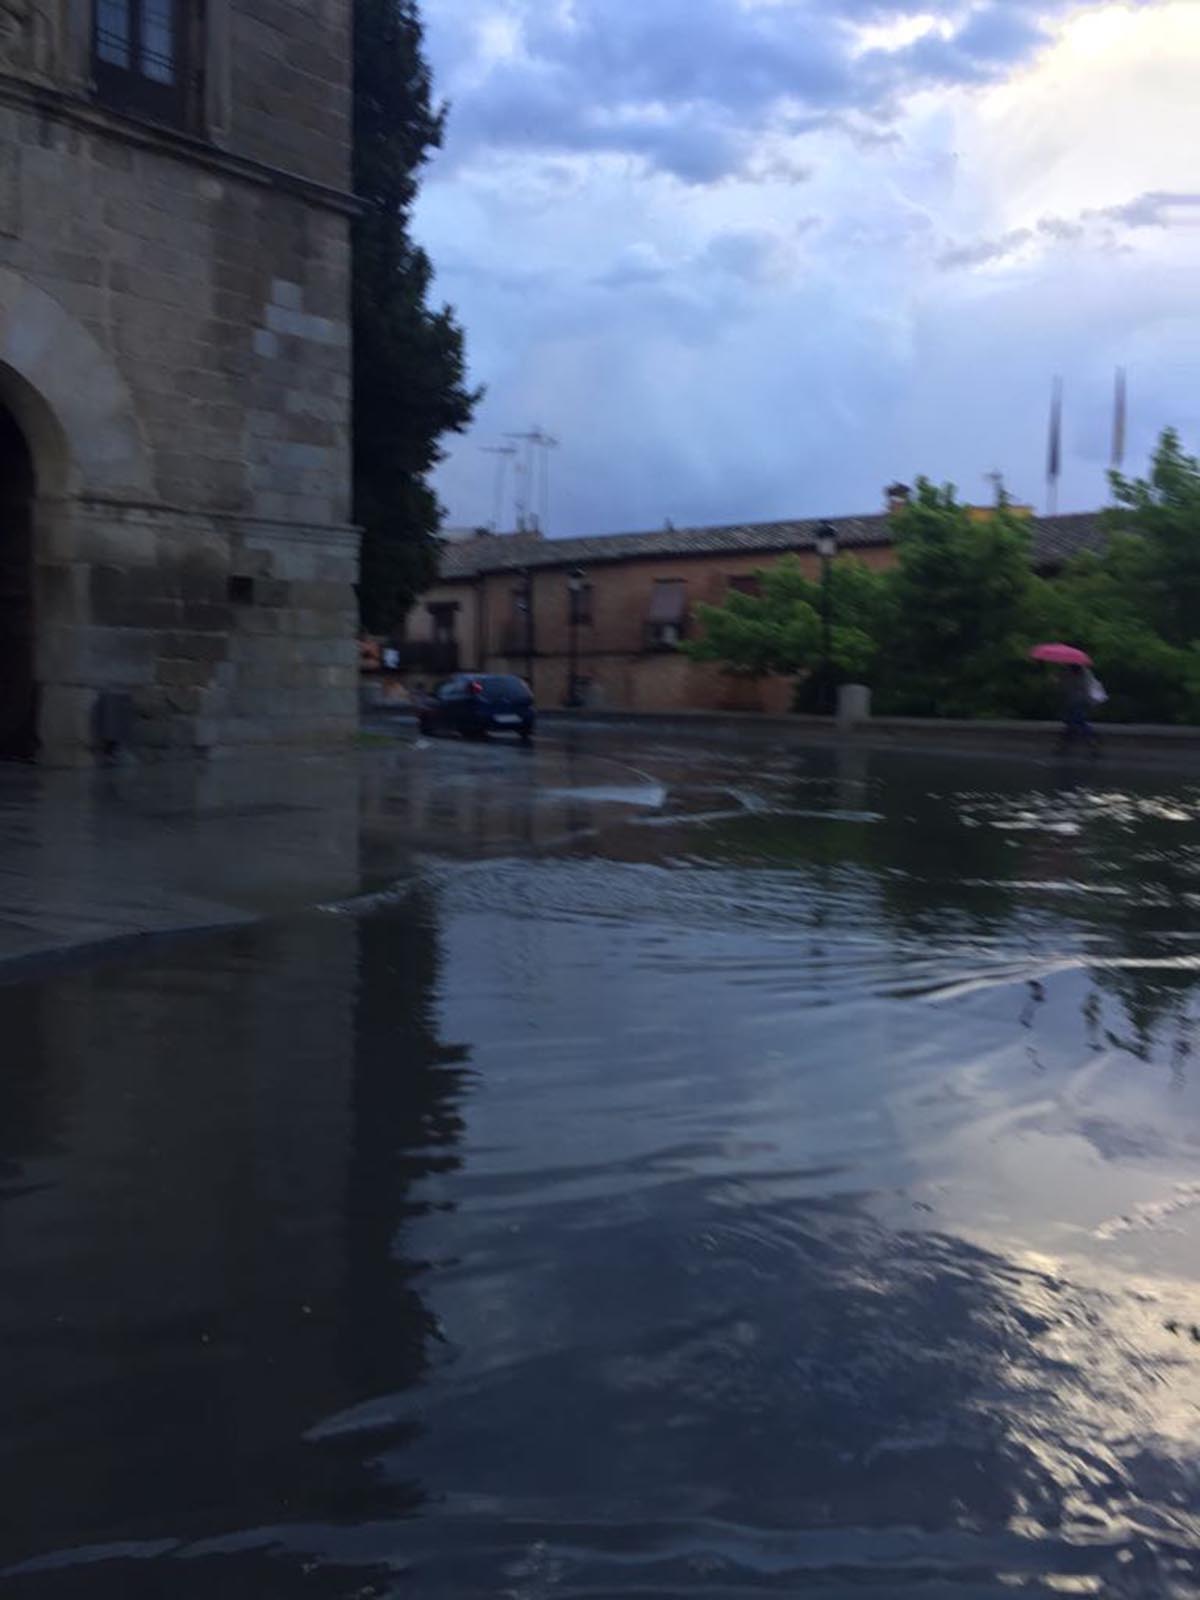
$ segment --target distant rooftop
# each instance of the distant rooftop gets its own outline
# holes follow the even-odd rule
[[[440,577],[450,581],[529,568],[549,568],[644,559],[663,559],[702,555],[774,553],[812,549],[823,518],[694,528],[669,527],[660,530],[551,540],[536,534],[487,535],[443,545],[439,565]],[[1035,565],[1040,569],[1059,565],[1085,550],[1102,548],[1105,539],[1099,511],[1050,517],[1031,517]],[[882,514],[834,519],[840,548],[849,550],[886,546],[893,542],[889,516]]]
[[[477,526],[460,526],[454,527],[444,526],[440,529],[439,538],[445,543],[451,543],[455,544],[472,541],[477,538],[488,535],[491,530]]]

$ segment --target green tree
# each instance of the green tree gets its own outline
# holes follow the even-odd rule
[[[1195,648],[1169,643],[1156,629],[1148,614],[1148,598],[1155,588],[1151,577],[1152,553],[1143,537],[1116,533],[1104,553],[1088,553],[1076,559],[1061,577],[1039,588],[1046,602],[1037,609],[1037,623],[1028,631],[1036,639],[1060,639],[1081,646],[1092,656],[1109,697],[1105,715],[1117,721],[1185,722],[1200,710],[1200,657]],[[1048,690],[1053,690],[1054,676],[1045,674]]]
[[[433,270],[426,254],[410,237],[410,218],[422,167],[443,140],[446,107],[433,104],[430,72],[423,53],[423,30],[416,0],[354,0],[353,178],[363,210],[353,227],[354,435],[354,516],[364,530],[360,605],[365,626],[383,631],[399,620],[415,592],[433,576],[441,508],[427,479],[442,455],[440,443],[445,434],[466,429],[480,394],[467,388],[463,335],[451,308],[428,305]]]
[[[1050,717],[1059,711],[1058,675],[1028,659],[1033,643],[1063,639],[1091,653],[1110,696],[1107,711],[1116,721],[1200,721],[1200,462],[1185,452],[1175,431],[1163,433],[1146,479],[1111,475],[1116,508],[1108,514],[1109,538],[1105,551],[1083,554],[1052,580],[1032,572],[1030,525],[1005,502],[983,518],[958,502],[954,489],[919,480],[916,496],[893,520],[898,565],[884,575],[853,561],[838,561],[833,568],[833,660],[839,676],[873,682],[876,708],[883,714]],[[785,560],[759,574],[759,595],[732,594],[723,606],[700,606],[701,636],[688,647],[696,659],[722,661],[735,673],[800,675],[797,704],[803,703],[823,654],[820,587],[807,578],[797,560]]]
[[[980,520],[957,501],[953,486],[938,487],[920,478],[914,499],[893,520],[898,562],[888,577],[889,605],[883,637],[876,701],[879,711],[918,715],[980,716],[1009,714],[1030,678],[1028,661],[1028,613],[1034,593],[1029,529],[1005,503]]]
[[[788,556],[757,574],[759,592],[754,595],[733,591],[721,606],[701,605],[696,610],[702,633],[685,647],[694,660],[722,662],[732,671],[757,678],[769,674],[794,675],[818,668],[823,658],[822,598],[820,585],[807,578],[797,557]],[[831,648],[833,667],[840,677],[860,679],[868,673],[875,649],[874,630],[880,603],[880,579],[861,562],[846,558],[835,563],[831,572],[832,633]]]
[[[1200,465],[1183,451],[1177,433],[1168,429],[1161,437],[1147,478],[1128,480],[1116,473],[1110,477],[1118,506],[1106,515],[1110,535],[1104,551],[1081,554],[1059,578],[1041,586],[1033,633],[1039,639],[1059,638],[1080,645],[1092,655],[1110,697],[1106,713],[1118,721],[1190,722],[1200,713],[1200,534]]]
[[[1107,566],[1121,568],[1124,581],[1135,581],[1144,615],[1168,643],[1187,646],[1200,635],[1200,462],[1183,450],[1177,431],[1167,428],[1160,437],[1148,478],[1127,479],[1117,472],[1110,475],[1116,506],[1107,519],[1115,534],[1125,534],[1124,547],[1114,539]]]

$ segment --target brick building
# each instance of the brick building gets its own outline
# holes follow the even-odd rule
[[[777,712],[789,710],[793,687],[790,679],[752,681],[723,672],[719,665],[692,661],[678,649],[691,630],[697,603],[720,604],[732,588],[753,588],[755,573],[787,553],[796,555],[810,577],[819,573],[814,520],[688,529],[550,541],[535,535],[485,535],[443,546],[438,580],[408,617],[404,656],[410,681],[427,681],[455,669],[513,671],[530,679],[543,705],[564,704],[568,696],[573,662],[584,699],[591,705],[630,710],[719,709]],[[1035,566],[1048,572],[1101,538],[1096,515],[1031,518]],[[839,550],[875,567],[887,567],[896,558],[887,514],[836,520]]]
[[[0,0],[0,753],[82,762],[106,739],[162,753],[341,739],[354,726],[356,536],[349,523],[350,0]]]

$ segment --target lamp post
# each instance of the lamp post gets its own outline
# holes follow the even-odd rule
[[[565,706],[570,709],[577,709],[580,705],[578,662],[578,631],[580,623],[581,598],[585,583],[585,575],[580,568],[570,570],[567,580],[568,596],[569,650],[568,679]]]
[[[526,666],[526,681],[532,691],[533,685],[535,644],[533,602],[533,573],[531,567],[527,566],[523,570],[523,585],[522,608],[524,612],[524,639]]]
[[[821,562],[822,620],[823,630],[823,662],[822,667],[823,689],[822,699],[826,710],[831,714],[835,710],[832,657],[832,607],[831,578],[832,564],[838,550],[837,531],[830,522],[822,522],[816,530],[816,549]]]

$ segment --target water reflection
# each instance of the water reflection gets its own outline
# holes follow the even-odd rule
[[[417,889],[390,908],[387,917],[352,919],[358,947],[351,1155],[343,1220],[346,1275],[342,1360],[357,1393],[370,1396],[389,1386],[406,1387],[424,1375],[440,1336],[436,1321],[421,1297],[421,1284],[429,1263],[409,1258],[404,1249],[407,1224],[436,1208],[429,1179],[455,1172],[461,1164],[459,1145],[464,1128],[461,1105],[468,1052],[464,1047],[445,1045],[438,1040],[437,996],[440,956],[433,897]]]
[[[0,1324],[4,1361],[0,1472],[4,1558],[127,1545],[164,1540],[163,1556],[185,1543],[272,1521],[412,1510],[421,1500],[415,1485],[382,1482],[358,1451],[302,1442],[318,1420],[384,1388],[402,1389],[421,1379],[439,1342],[437,1325],[420,1292],[424,1265],[405,1252],[407,1227],[429,1207],[421,1186],[456,1166],[463,1051],[439,1043],[433,1009],[440,954],[432,900],[416,888],[385,923],[324,916],[245,931],[135,967],[118,965],[0,992],[6,1071],[0,1082]],[[162,1573],[115,1558],[13,1579],[41,1593],[162,1594]],[[172,1567],[171,1594],[270,1593],[225,1554],[220,1573]],[[316,1579],[304,1592],[345,1593]]]
[[[793,875],[788,894],[805,900],[813,927],[882,920],[902,950],[912,950],[938,983],[937,952],[949,952],[956,977],[964,967],[1018,971],[1022,965],[1086,957],[1101,993],[1118,1001],[1125,1016],[1105,1037],[1143,1059],[1167,1038],[1190,1037],[1189,996],[1199,978],[1200,849],[1191,836],[1200,817],[1200,789],[1184,781],[1163,786],[1153,775],[1138,774],[1095,788],[1071,778],[1031,790],[1027,767],[995,762],[989,789],[963,787],[963,764],[918,760],[851,746],[780,758],[756,774],[754,803],[722,809],[706,791],[706,811],[690,817],[683,785],[672,793],[654,843],[661,848],[664,831],[686,858],[759,873],[783,869]]]
[[[701,753],[664,744],[648,749],[412,752],[367,785],[362,877],[370,884],[404,857],[409,871],[374,898],[130,966],[0,992],[0,1024],[22,1047],[0,1086],[0,1334],[12,1380],[0,1412],[0,1492],[18,1516],[3,1535],[7,1553],[71,1558],[8,1575],[16,1595],[514,1595],[855,1593],[1184,1595],[1200,1586],[1200,1483],[1193,1436],[1200,1391],[1200,1086],[1192,1069],[1197,797],[1187,785],[1104,779],[1103,788],[862,751]]]

